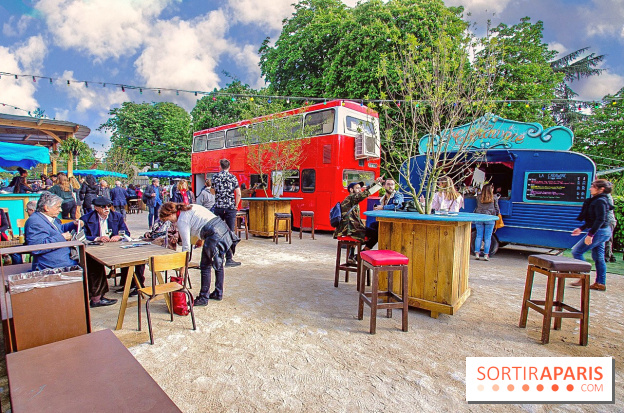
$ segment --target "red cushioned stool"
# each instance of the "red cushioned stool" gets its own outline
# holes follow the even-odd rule
[[[340,271],[345,271],[345,282],[349,282],[349,272],[356,272],[357,278],[356,288],[359,290],[359,276],[360,260],[359,258],[362,246],[361,242],[351,237],[346,236],[344,237],[338,237],[337,253],[336,258],[335,277],[334,286],[338,288]],[[354,263],[349,263],[348,260],[349,252],[350,248],[357,248],[356,258],[358,262]],[[345,262],[341,264],[341,252],[343,247],[346,247],[347,252],[346,254],[347,258]],[[368,278],[368,285],[370,285],[370,275]]]
[[[361,252],[360,257],[361,264],[359,270],[360,290],[358,310],[358,319],[363,320],[363,305],[365,303],[371,307],[370,333],[375,335],[376,329],[376,318],[377,310],[382,309],[386,309],[388,318],[392,318],[392,308],[398,308],[402,309],[402,331],[408,332],[408,302],[407,298],[408,282],[408,269],[409,259],[405,256],[397,252],[390,250],[369,250]],[[393,281],[394,271],[401,271],[401,298],[393,292]],[[362,272],[369,269],[373,271],[371,292],[366,292],[366,288],[364,284],[364,278]],[[378,291],[379,277],[379,272],[386,272],[387,275],[388,287],[387,291]],[[386,302],[378,302],[380,297],[386,297]]]

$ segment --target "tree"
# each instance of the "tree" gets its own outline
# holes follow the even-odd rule
[[[491,40],[471,67],[468,50],[476,45],[472,38],[465,36],[461,41],[464,47],[456,48],[456,40],[441,27],[432,46],[424,45],[412,37],[402,53],[393,56],[394,62],[382,66],[382,74],[390,103],[383,106],[387,125],[385,141],[386,151],[392,151],[396,155],[386,157],[394,169],[405,181],[414,200],[425,199],[423,204],[415,203],[420,213],[430,214],[438,179],[442,174],[449,174],[456,181],[463,179],[468,174],[468,168],[479,156],[468,156],[474,149],[475,143],[489,123],[488,117],[480,124],[475,124],[464,133],[459,135],[453,133],[454,128],[483,115],[488,106],[489,95],[496,78],[496,42]],[[394,77],[389,77],[386,67],[397,67],[398,83]],[[424,164],[418,164],[414,157],[423,151],[426,156]],[[429,137],[424,146],[424,150],[419,150],[419,137],[424,135]],[[415,174],[419,176],[419,185],[415,186],[411,178]],[[425,54],[430,59],[422,60],[416,59],[416,54]],[[390,88],[390,82],[396,83]]]
[[[596,67],[604,60],[605,55],[597,55],[594,53],[581,57],[590,47],[585,47],[550,62],[551,67],[555,73],[562,73],[565,75],[564,79],[556,88],[555,94],[558,99],[570,100],[579,95],[568,85],[574,81],[601,74],[604,70]],[[570,128],[574,128],[575,124],[586,117],[582,112],[578,111],[576,105],[572,102],[556,102],[552,108],[553,114],[558,125],[566,126]]]
[[[197,131],[232,123],[245,119],[244,114],[252,111],[253,102],[248,97],[242,98],[236,95],[255,95],[259,93],[248,85],[242,83],[238,80],[235,80],[224,88],[218,90],[214,89],[213,94],[200,98],[191,112],[192,122],[192,131]]]
[[[337,97],[355,99],[377,99],[381,96],[378,69],[383,56],[401,50],[411,34],[425,45],[430,45],[435,39],[429,38],[431,33],[436,33],[441,21],[445,20],[448,33],[460,35],[467,25],[459,18],[463,8],[447,8],[441,0],[396,0],[388,2],[377,0],[360,3],[353,8],[347,8],[340,0],[301,0],[295,7],[295,11],[290,19],[285,20],[282,31],[274,46],[270,46],[270,38],[265,39],[259,51],[261,56],[260,64],[262,73],[272,89],[283,95],[319,97]],[[425,54],[417,54],[416,59],[427,59]]]
[[[151,103],[142,103],[124,102],[121,107],[109,110],[110,118],[97,129],[111,132],[112,148],[123,147],[133,155],[140,166],[158,164],[160,169],[184,171],[190,171],[191,127],[191,117],[184,109],[170,102]]]
[[[556,97],[555,92],[557,87],[565,77],[564,73],[555,73],[550,63],[557,53],[548,49],[548,45],[542,42],[543,23],[539,21],[532,25],[529,17],[521,18],[520,23],[512,26],[501,24],[494,28],[489,29],[487,37],[483,40],[485,45],[495,41],[499,46],[491,52],[488,47],[476,55],[481,59],[486,52],[495,54],[491,56],[496,59],[497,70],[499,74],[493,86],[492,95],[494,99],[501,100],[493,109],[493,113],[512,120],[527,122],[539,122],[545,126],[553,126],[555,122],[550,111],[552,99]]]
[[[87,166],[92,164],[95,160],[94,151],[85,143],[73,137],[70,137],[61,143],[59,150],[60,157],[68,163],[72,162],[72,169],[80,169],[80,166]],[[66,170],[70,170],[68,166]]]
[[[600,170],[624,167],[624,134],[624,87],[615,94],[605,96],[587,119],[577,125],[575,133],[576,139],[572,149],[595,158]]]
[[[113,146],[106,152],[106,156],[104,160],[104,166],[105,170],[124,174],[128,175],[129,180],[135,178],[135,172],[136,162],[136,156],[129,151],[127,147],[119,146]]]

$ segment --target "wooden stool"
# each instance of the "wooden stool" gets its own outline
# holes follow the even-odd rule
[[[382,309],[386,309],[388,318],[392,318],[392,308],[398,308],[402,309],[402,331],[408,332],[408,269],[409,259],[405,256],[397,252],[389,250],[368,250],[361,253],[361,262],[359,278],[360,282],[360,289],[358,311],[358,319],[363,320],[363,306],[365,302],[371,309],[370,334],[375,334],[376,330],[376,320],[377,310]],[[401,271],[401,298],[393,292],[393,281],[394,271]],[[365,292],[366,288],[364,284],[364,278],[361,271],[371,269],[373,273],[371,292]],[[379,271],[387,272],[388,287],[387,291],[378,291]],[[386,297],[386,302],[378,302],[379,297]]]
[[[338,288],[340,271],[345,271],[345,283],[349,281],[349,272],[356,272],[357,277],[356,288],[359,292],[359,281],[360,255],[362,246],[361,242],[351,237],[345,236],[347,237],[338,237],[338,241],[336,257],[335,276],[334,286]],[[349,251],[352,247],[356,249],[356,263],[348,263]],[[343,247],[346,247],[347,252],[345,262],[341,264],[341,252]],[[370,275],[367,271],[368,278],[367,279],[369,287],[370,285]]]
[[[247,219],[247,211],[243,210],[239,211],[237,211],[236,218],[236,223],[235,227],[236,233],[239,238],[241,237],[243,230],[245,233],[245,239],[247,240],[249,239],[249,235]]]
[[[292,240],[291,213],[280,213],[276,212],[274,215],[274,230],[273,239],[276,244],[278,244],[278,240],[280,235],[284,235],[286,237],[290,244],[292,244]],[[286,230],[280,230],[279,226],[281,222],[285,222],[286,226]]]
[[[303,230],[311,230],[311,235],[313,240],[315,239],[314,226],[314,212],[312,211],[301,211],[300,220],[299,233],[300,239],[302,239],[302,236]],[[304,217],[306,218],[310,218],[310,227],[303,227],[303,223]]]
[[[139,200],[137,199],[132,199],[128,200],[128,213],[131,214],[138,214],[139,212]]]
[[[529,262],[528,266],[519,327],[526,328],[529,307],[544,315],[541,340],[542,344],[548,344],[552,318],[555,318],[554,329],[558,331],[561,327],[561,318],[580,318],[580,337],[579,344],[585,346],[588,342],[589,310],[589,293],[591,264],[584,261],[565,257],[541,254],[529,256]],[[577,310],[563,302],[564,297],[565,279],[578,279],[582,280],[581,293],[581,309]],[[545,300],[532,300],[531,295],[535,271],[548,276]],[[555,290],[555,280],[557,280],[557,289],[556,300],[553,299]]]

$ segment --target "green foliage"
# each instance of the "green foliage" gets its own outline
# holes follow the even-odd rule
[[[136,162],[141,166],[158,163],[161,169],[183,171],[190,171],[191,127],[191,117],[184,109],[170,102],[162,102],[153,104],[143,103],[124,102],[120,108],[114,108],[109,111],[110,118],[97,129],[112,132],[111,142],[113,150],[120,147],[126,150],[135,157]]]
[[[539,21],[532,25],[530,18],[524,17],[519,24],[511,26],[502,23],[494,28],[490,29],[490,33],[484,41],[485,45],[493,41],[497,42],[499,46],[490,57],[496,57],[499,75],[493,87],[492,96],[497,99],[510,101],[519,100],[538,101],[530,104],[520,103],[499,103],[493,108],[492,112],[505,118],[525,122],[538,122],[548,127],[555,124],[551,111],[551,102],[555,97],[555,90],[565,77],[565,73],[555,73],[550,63],[557,53],[548,49],[548,45],[542,42],[543,23]],[[487,52],[483,51],[478,54],[478,58],[483,58]]]
[[[72,154],[73,158],[73,169],[88,169],[96,160],[94,150],[85,143],[73,137],[70,137],[62,142],[59,149],[60,161],[58,166],[67,170],[67,164],[69,161],[69,155]]]
[[[577,125],[575,132],[576,138],[572,150],[586,154],[591,157],[596,156],[595,161],[598,165],[598,170],[610,169],[624,166],[624,144],[624,108],[624,88],[622,88],[614,95],[608,95],[604,97],[598,107],[593,109],[592,115],[582,122]]]
[[[441,0],[397,0],[386,2],[375,0],[360,3],[352,8],[347,8],[340,0],[301,0],[295,7],[295,12],[291,18],[286,20],[281,34],[274,46],[270,46],[270,39],[266,39],[259,51],[261,56],[260,64],[262,72],[271,88],[284,95],[298,95],[318,97],[338,97],[354,99],[377,99],[381,97],[380,80],[378,68],[384,56],[402,50],[409,36],[413,36],[426,45],[432,45],[431,33],[437,33],[441,21],[445,21],[448,31],[454,35],[460,35],[467,25],[460,18],[462,8],[447,8]],[[416,58],[423,60],[429,57],[423,53]]]
[[[248,98],[233,98],[229,95],[243,95],[258,94],[259,92],[253,89],[248,85],[242,83],[237,80],[229,84],[224,88],[214,91],[215,96],[205,96],[198,100],[195,107],[191,110],[192,124],[192,128],[193,132],[232,123],[237,122],[245,118],[243,114],[252,111],[253,102]],[[225,96],[217,96],[221,93],[227,94]]]
[[[136,157],[128,148],[121,146],[113,146],[107,151],[105,160],[104,161],[104,169],[108,171],[116,172],[128,175],[128,179],[132,179],[134,176],[134,171],[132,166],[136,166]]]
[[[613,248],[621,252],[624,248],[624,196],[618,196],[613,196],[615,207],[615,216],[618,223],[614,232],[614,244]]]

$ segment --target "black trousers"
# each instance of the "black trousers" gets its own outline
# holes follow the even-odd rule
[[[237,210],[235,209],[215,208],[215,215],[219,216],[227,225],[231,231],[235,231],[235,227]],[[230,250],[226,251],[226,260],[230,260],[235,253],[235,246],[233,245]]]
[[[75,201],[70,201],[61,204],[61,213],[62,219],[76,219],[76,213],[77,205]]]
[[[378,240],[378,226],[379,226],[378,222],[373,222],[370,227],[368,225],[366,228],[366,240],[364,244],[364,245],[370,249],[371,249],[377,244]]]
[[[204,242],[200,264],[201,284],[200,296],[208,297],[210,288],[211,280],[212,254],[209,248],[207,248],[208,242]],[[224,271],[223,265],[221,268],[215,271],[215,287],[214,291],[217,296],[222,297],[223,295]]]
[[[109,290],[106,274],[105,267],[100,263],[95,260],[87,254],[86,256],[87,272],[88,281],[89,287],[89,297],[91,298],[95,296],[104,296]]]
[[[145,284],[145,264],[135,266],[135,272],[140,283],[142,288]],[[125,267],[120,269],[120,286],[124,286],[129,272],[129,268]],[[132,287],[135,288],[137,287],[134,278],[132,281]]]

